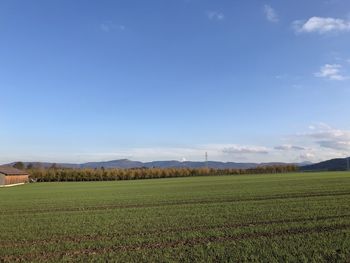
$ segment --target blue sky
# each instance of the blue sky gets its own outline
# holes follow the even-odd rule
[[[350,48],[350,2],[346,0],[273,1],[191,0],[110,1],[46,0],[1,0],[0,5],[0,163],[18,160],[28,161],[79,162],[128,158],[134,160],[203,160],[206,150],[211,160],[248,162],[285,161],[314,161],[350,155]]]

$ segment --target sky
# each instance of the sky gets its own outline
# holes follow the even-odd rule
[[[0,5],[0,164],[15,161],[40,161],[80,163],[90,161],[102,161],[127,158],[140,161],[163,160],[202,161],[207,151],[209,160],[241,162],[299,162],[308,161],[315,162],[332,158],[350,156],[350,0],[288,0],[284,1],[240,0],[101,0],[97,1],[73,0],[1,0]]]

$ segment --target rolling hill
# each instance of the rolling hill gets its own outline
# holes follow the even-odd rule
[[[187,161],[183,162],[174,160],[164,161],[158,161],[146,162],[134,161],[126,159],[117,160],[98,162],[89,162],[80,164],[68,163],[61,163],[35,162],[24,162],[25,165],[32,164],[38,166],[47,168],[53,165],[64,168],[102,168],[100,167],[109,168],[120,168],[122,169],[139,168],[143,167],[148,168],[197,168],[206,167],[218,169],[245,169],[254,168],[260,166],[283,165],[288,163],[275,162],[265,163],[245,163],[227,162],[211,161],[205,162]],[[304,163],[295,165],[301,166],[305,164]],[[14,163],[9,164],[13,165]]]
[[[302,171],[343,171],[348,169],[347,158],[336,158],[338,159],[333,159],[329,160],[314,164],[303,166],[301,168]]]

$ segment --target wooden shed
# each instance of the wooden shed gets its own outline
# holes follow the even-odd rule
[[[7,186],[26,183],[29,181],[29,175],[27,172],[14,168],[10,166],[0,166],[0,187],[3,186]]]

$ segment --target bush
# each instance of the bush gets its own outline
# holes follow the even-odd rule
[[[103,168],[95,169],[77,169],[53,167],[49,168],[34,168],[28,169],[31,179],[38,182],[50,182],[73,181],[100,181],[123,180],[145,179],[158,178],[184,177],[195,176],[218,175],[216,176],[225,175],[254,174],[281,173],[296,172],[299,168],[294,165],[277,165],[275,166],[264,166],[248,169],[220,169],[198,168],[148,168],[126,169],[107,169]]]

